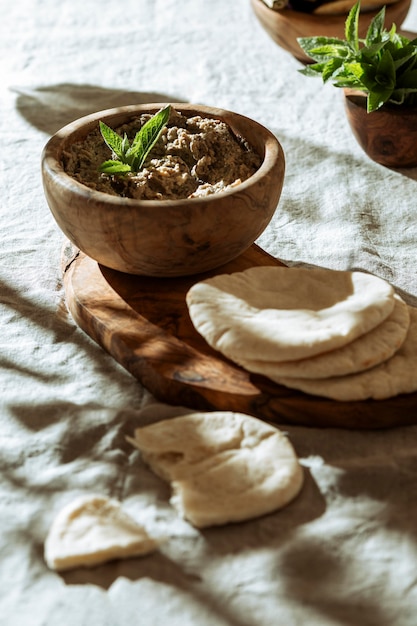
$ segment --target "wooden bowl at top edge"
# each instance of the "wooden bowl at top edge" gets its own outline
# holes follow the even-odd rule
[[[191,104],[172,104],[173,108],[189,117],[197,115],[223,120],[238,135],[244,138],[261,157],[261,166],[251,177],[231,190],[196,198],[177,200],[138,200],[116,196],[93,190],[75,180],[64,171],[62,160],[63,151],[74,142],[82,140],[102,120],[111,127],[116,127],[143,113],[157,113],[165,104],[153,103],[110,109],[84,117],[66,126],[50,138],[42,153],[42,178],[47,202],[58,225],[69,240],[88,256],[105,266],[125,273],[161,277],[190,275],[214,269],[237,257],[252,245],[269,224],[279,201],[284,180],[285,160],[281,145],[273,133],[255,121],[239,114],[221,109]]]
[[[323,36],[345,39],[345,25],[347,14],[335,15],[316,15],[289,9],[275,10],[271,9],[261,0],[250,0],[252,8],[261,25],[273,40],[281,47],[290,53],[304,65],[313,62],[302,50],[296,40],[300,37]],[[389,29],[394,22],[399,28],[407,15],[411,4],[411,0],[399,0],[386,6],[385,28]],[[371,21],[377,14],[384,4],[382,0],[380,7],[373,11],[361,12],[359,18],[359,36],[364,37]]]

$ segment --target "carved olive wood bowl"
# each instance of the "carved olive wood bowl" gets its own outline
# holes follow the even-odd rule
[[[380,109],[371,113],[367,113],[366,106],[366,95],[352,90],[345,90],[345,109],[348,121],[355,137],[360,146],[371,159],[384,166],[394,168],[408,168],[417,166],[417,107],[401,107],[394,105],[385,105]]]
[[[302,50],[296,40],[300,37],[324,36],[345,39],[345,25],[347,13],[336,15],[316,15],[289,9],[275,10],[271,9],[261,0],[251,0],[251,6],[261,25],[273,40],[281,47],[287,51],[304,64],[313,62]],[[399,0],[393,4],[386,4],[385,25],[388,30],[394,22],[399,27],[403,22],[409,11],[411,0]],[[359,37],[364,37],[371,21],[383,6],[385,2],[381,1],[381,6],[373,11],[361,12],[359,18]]]
[[[102,121],[112,127],[122,124],[145,112],[156,113],[164,105],[159,103],[134,105],[99,112],[82,118],[66,126],[55,134],[45,146],[42,157],[42,174],[45,194],[51,211],[58,225],[70,241],[84,253],[104,266],[130,274],[164,277],[190,275],[214,269],[237,257],[252,245],[269,224],[279,201],[284,180],[285,160],[282,148],[276,137],[267,129],[255,121],[233,112],[211,107],[181,103],[171,105],[188,117],[198,115],[222,120],[238,135],[244,138],[262,158],[261,166],[254,175],[231,190],[199,198],[176,200],[138,200],[111,195],[90,189],[65,173],[62,162],[63,151],[73,143],[81,140]]]

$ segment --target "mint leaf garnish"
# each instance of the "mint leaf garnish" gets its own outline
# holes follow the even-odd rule
[[[100,120],[99,125],[101,134],[106,144],[117,158],[108,160],[101,164],[99,171],[109,174],[118,175],[123,175],[129,172],[136,173],[141,170],[150,152],[160,137],[163,130],[169,119],[172,107],[168,105],[149,119],[136,134],[131,144],[126,134],[122,137]]]
[[[122,138],[112,129],[103,122],[101,120],[99,123],[101,133],[104,140],[107,145],[114,153],[122,161],[124,153],[127,137]]]
[[[107,174],[125,174],[131,170],[131,166],[128,164],[122,163],[122,161],[114,160],[108,160],[103,162],[100,167],[100,171]]]
[[[167,106],[148,120],[136,135],[132,143],[131,147],[127,150],[126,157],[132,160],[132,168],[136,171],[140,171],[147,157],[162,133],[162,131],[169,119],[171,106]]]

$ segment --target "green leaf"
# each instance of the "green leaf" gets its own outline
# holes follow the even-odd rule
[[[412,46],[407,45],[403,48],[397,49],[393,55],[393,58],[396,71],[397,70],[406,64],[409,60],[413,59],[410,65],[412,67],[417,64],[417,50]],[[412,68],[409,67],[405,70],[407,71]]]
[[[337,79],[335,83],[334,84],[335,87],[340,88],[349,88],[361,91],[367,93],[368,91],[360,82],[353,78],[341,78],[337,77]]]
[[[130,147],[130,143],[128,139],[127,134],[125,133],[123,138],[121,148],[123,158],[124,157],[129,149]]]
[[[377,67],[375,75],[375,81],[380,85],[387,89],[393,90],[395,86],[396,75],[394,63],[392,56],[388,50],[385,50],[382,55]]]
[[[359,47],[358,28],[359,19],[360,1],[358,0],[356,4],[352,7],[349,13],[345,23],[345,35],[346,39],[353,51],[358,51]]]
[[[346,56],[350,51],[349,46],[342,39],[327,37],[307,37],[303,38],[298,38],[297,40],[300,46],[305,53],[314,60],[320,61],[327,60],[322,57],[326,56],[327,59],[331,59],[334,56],[341,56],[340,52],[342,49],[346,51]],[[320,53],[316,55],[314,51],[322,49],[322,48],[326,48],[328,52],[327,56]],[[335,54],[331,53],[334,49]]]
[[[395,59],[403,54],[404,48],[399,47],[398,42],[392,41],[393,40],[389,40],[385,42],[383,48],[382,46],[381,52],[384,52],[389,51],[394,60]]]
[[[405,89],[409,90],[409,89],[417,91],[417,68],[404,73],[397,81],[396,88]]]
[[[135,171],[139,171],[142,167],[147,157],[161,135],[162,131],[169,119],[171,108],[169,104],[168,106],[162,109],[150,119],[143,126],[136,135],[129,149],[126,154],[126,159],[132,159],[132,167]]]
[[[343,59],[332,59],[326,63],[322,70],[322,77],[324,82],[326,82],[335,76],[335,74],[339,71],[343,64]]]
[[[365,45],[369,46],[380,41],[382,36],[384,26],[385,16],[385,5],[379,12],[372,20],[368,28],[365,40]]]
[[[375,76],[375,68],[371,65],[363,64],[357,62],[346,64],[346,68],[352,76],[356,78],[365,88],[370,90],[374,89],[376,85]]]
[[[131,145],[126,134],[122,137],[101,121],[99,123],[100,131],[105,142],[119,160],[109,160],[104,162],[99,169],[102,172],[109,174],[124,174],[130,171],[137,172],[141,169],[149,153],[159,138],[162,131],[169,119],[171,108],[169,104],[148,120],[136,134]]]
[[[373,91],[368,94],[367,103],[367,112],[370,113],[377,110],[383,106],[389,99],[392,93],[392,90],[382,90],[380,91]]]
[[[320,77],[322,76],[322,73],[327,64],[327,62],[323,62],[325,63],[316,63],[307,65],[303,68],[298,70],[299,73],[305,75],[305,76]]]
[[[349,50],[345,44],[341,45],[333,44],[327,44],[310,49],[310,54],[312,58],[319,59],[324,59],[345,58],[349,56]]]
[[[377,62],[378,60],[380,51],[390,43],[388,39],[374,43],[367,47],[363,47],[360,51],[358,56],[358,60],[362,59],[366,62]]]
[[[389,32],[389,38],[392,43],[398,48],[403,46],[402,39],[402,37],[398,34],[397,33],[396,25],[397,24],[393,23]]]
[[[130,165],[117,160],[107,160],[100,165],[99,170],[100,172],[108,174],[125,174],[131,171],[131,167]]]
[[[104,123],[105,122],[100,121],[99,123],[100,131],[104,140],[106,144],[114,153],[119,159],[123,159],[124,153],[127,148],[126,143],[127,137],[123,138],[119,136],[116,132]]]

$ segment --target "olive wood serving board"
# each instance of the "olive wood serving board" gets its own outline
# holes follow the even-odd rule
[[[384,428],[417,423],[417,394],[408,394],[381,401],[340,402],[307,394],[281,386],[260,375],[251,374],[233,363],[211,348],[194,328],[189,317],[185,297],[189,288],[197,281],[216,274],[240,271],[253,266],[283,265],[255,244],[239,257],[214,271],[198,275],[176,278],[158,278],[129,275],[102,266],[67,243],[63,249],[62,264],[67,306],[76,323],[159,400],[174,405],[186,406],[196,410],[228,410],[246,413],[274,423],[322,427],[366,429]]]

